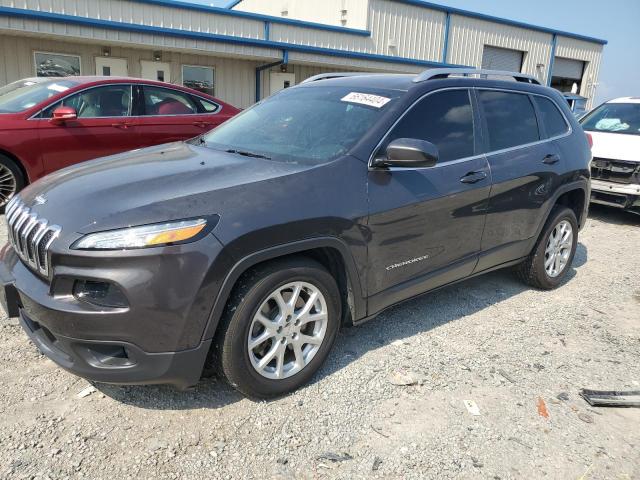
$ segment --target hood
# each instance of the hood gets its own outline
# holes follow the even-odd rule
[[[311,167],[245,157],[180,142],[125,153],[88,162],[64,169],[47,176],[20,192],[20,198],[41,217],[61,226],[64,233],[85,233],[215,214],[223,215],[226,203],[233,200],[232,190],[246,185],[296,173]],[[36,206],[35,196],[46,203]]]
[[[640,162],[640,135],[623,134],[603,132],[588,131],[593,140],[593,145],[592,152],[594,157],[607,159]]]

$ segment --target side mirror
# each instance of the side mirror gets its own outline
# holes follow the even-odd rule
[[[372,166],[379,168],[389,167],[412,168],[419,168],[432,167],[437,163],[439,155],[437,147],[430,142],[421,140],[406,138],[400,138],[391,142],[386,149],[386,156],[374,159]]]
[[[61,125],[68,121],[75,120],[77,119],[77,112],[73,107],[62,106],[57,108],[53,111],[53,115],[50,121],[55,124]]]

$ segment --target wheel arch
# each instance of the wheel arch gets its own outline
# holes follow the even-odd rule
[[[0,146],[0,156],[4,156],[8,158],[14,162],[20,170],[23,176],[25,182],[25,186],[30,183],[30,177],[28,171],[25,166],[21,159],[9,151],[5,149]]]
[[[213,338],[217,330],[218,324],[233,289],[244,273],[260,264],[292,256],[307,256],[322,264],[336,278],[343,302],[343,322],[350,323],[366,316],[366,302],[356,264],[348,246],[341,240],[335,237],[320,237],[322,238],[307,239],[273,247],[253,253],[244,257],[232,267],[223,282],[215,301],[204,332],[203,341]]]

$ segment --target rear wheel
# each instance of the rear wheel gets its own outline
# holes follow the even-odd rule
[[[578,231],[578,223],[574,212],[569,208],[557,205],[552,211],[546,224],[532,252],[522,264],[518,266],[518,274],[525,283],[540,289],[553,289],[560,285],[571,265],[576,251]]]
[[[219,329],[213,351],[215,363],[231,384],[245,395],[256,398],[267,398],[281,395],[296,389],[310,380],[326,358],[335,340],[340,322],[341,308],[339,291],[334,279],[323,266],[312,260],[300,257],[275,262],[251,271],[241,279],[228,304]]]
[[[12,159],[4,155],[0,154],[0,212],[4,212],[4,208],[11,198],[25,186],[24,177],[20,169]]]

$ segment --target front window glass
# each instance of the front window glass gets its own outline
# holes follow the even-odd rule
[[[58,79],[57,81],[34,79],[28,79],[15,82],[0,88],[0,113],[15,113],[25,111],[54,96],[64,92],[70,88],[76,85],[76,82]]]
[[[80,75],[81,70],[80,65],[80,57],[75,55],[70,55],[50,53],[37,52],[35,53],[36,75],[38,77],[59,77],[76,76]]]
[[[223,150],[233,150],[247,154],[258,154],[274,160],[318,164],[338,157],[349,151],[375,123],[402,92],[387,90],[340,87],[309,86],[284,90],[238,115],[203,137],[208,146]]]
[[[581,120],[582,125],[584,130],[636,135],[640,135],[640,103],[609,103],[600,106]]]
[[[468,90],[453,90],[433,94],[428,96],[406,114],[393,130],[387,139],[387,143],[399,138],[410,138],[428,141],[434,144],[438,149],[440,161],[446,161],[474,156],[474,136],[473,113]]]
[[[43,112],[42,118],[51,118],[55,109],[61,106],[67,106],[75,109],[78,118],[124,117],[130,115],[131,107],[131,85],[109,85],[107,86],[92,88],[71,96],[51,106]]]
[[[214,69],[210,67],[194,66],[190,66],[184,65],[182,69],[183,77],[183,86],[205,93],[212,96],[214,95]]]

